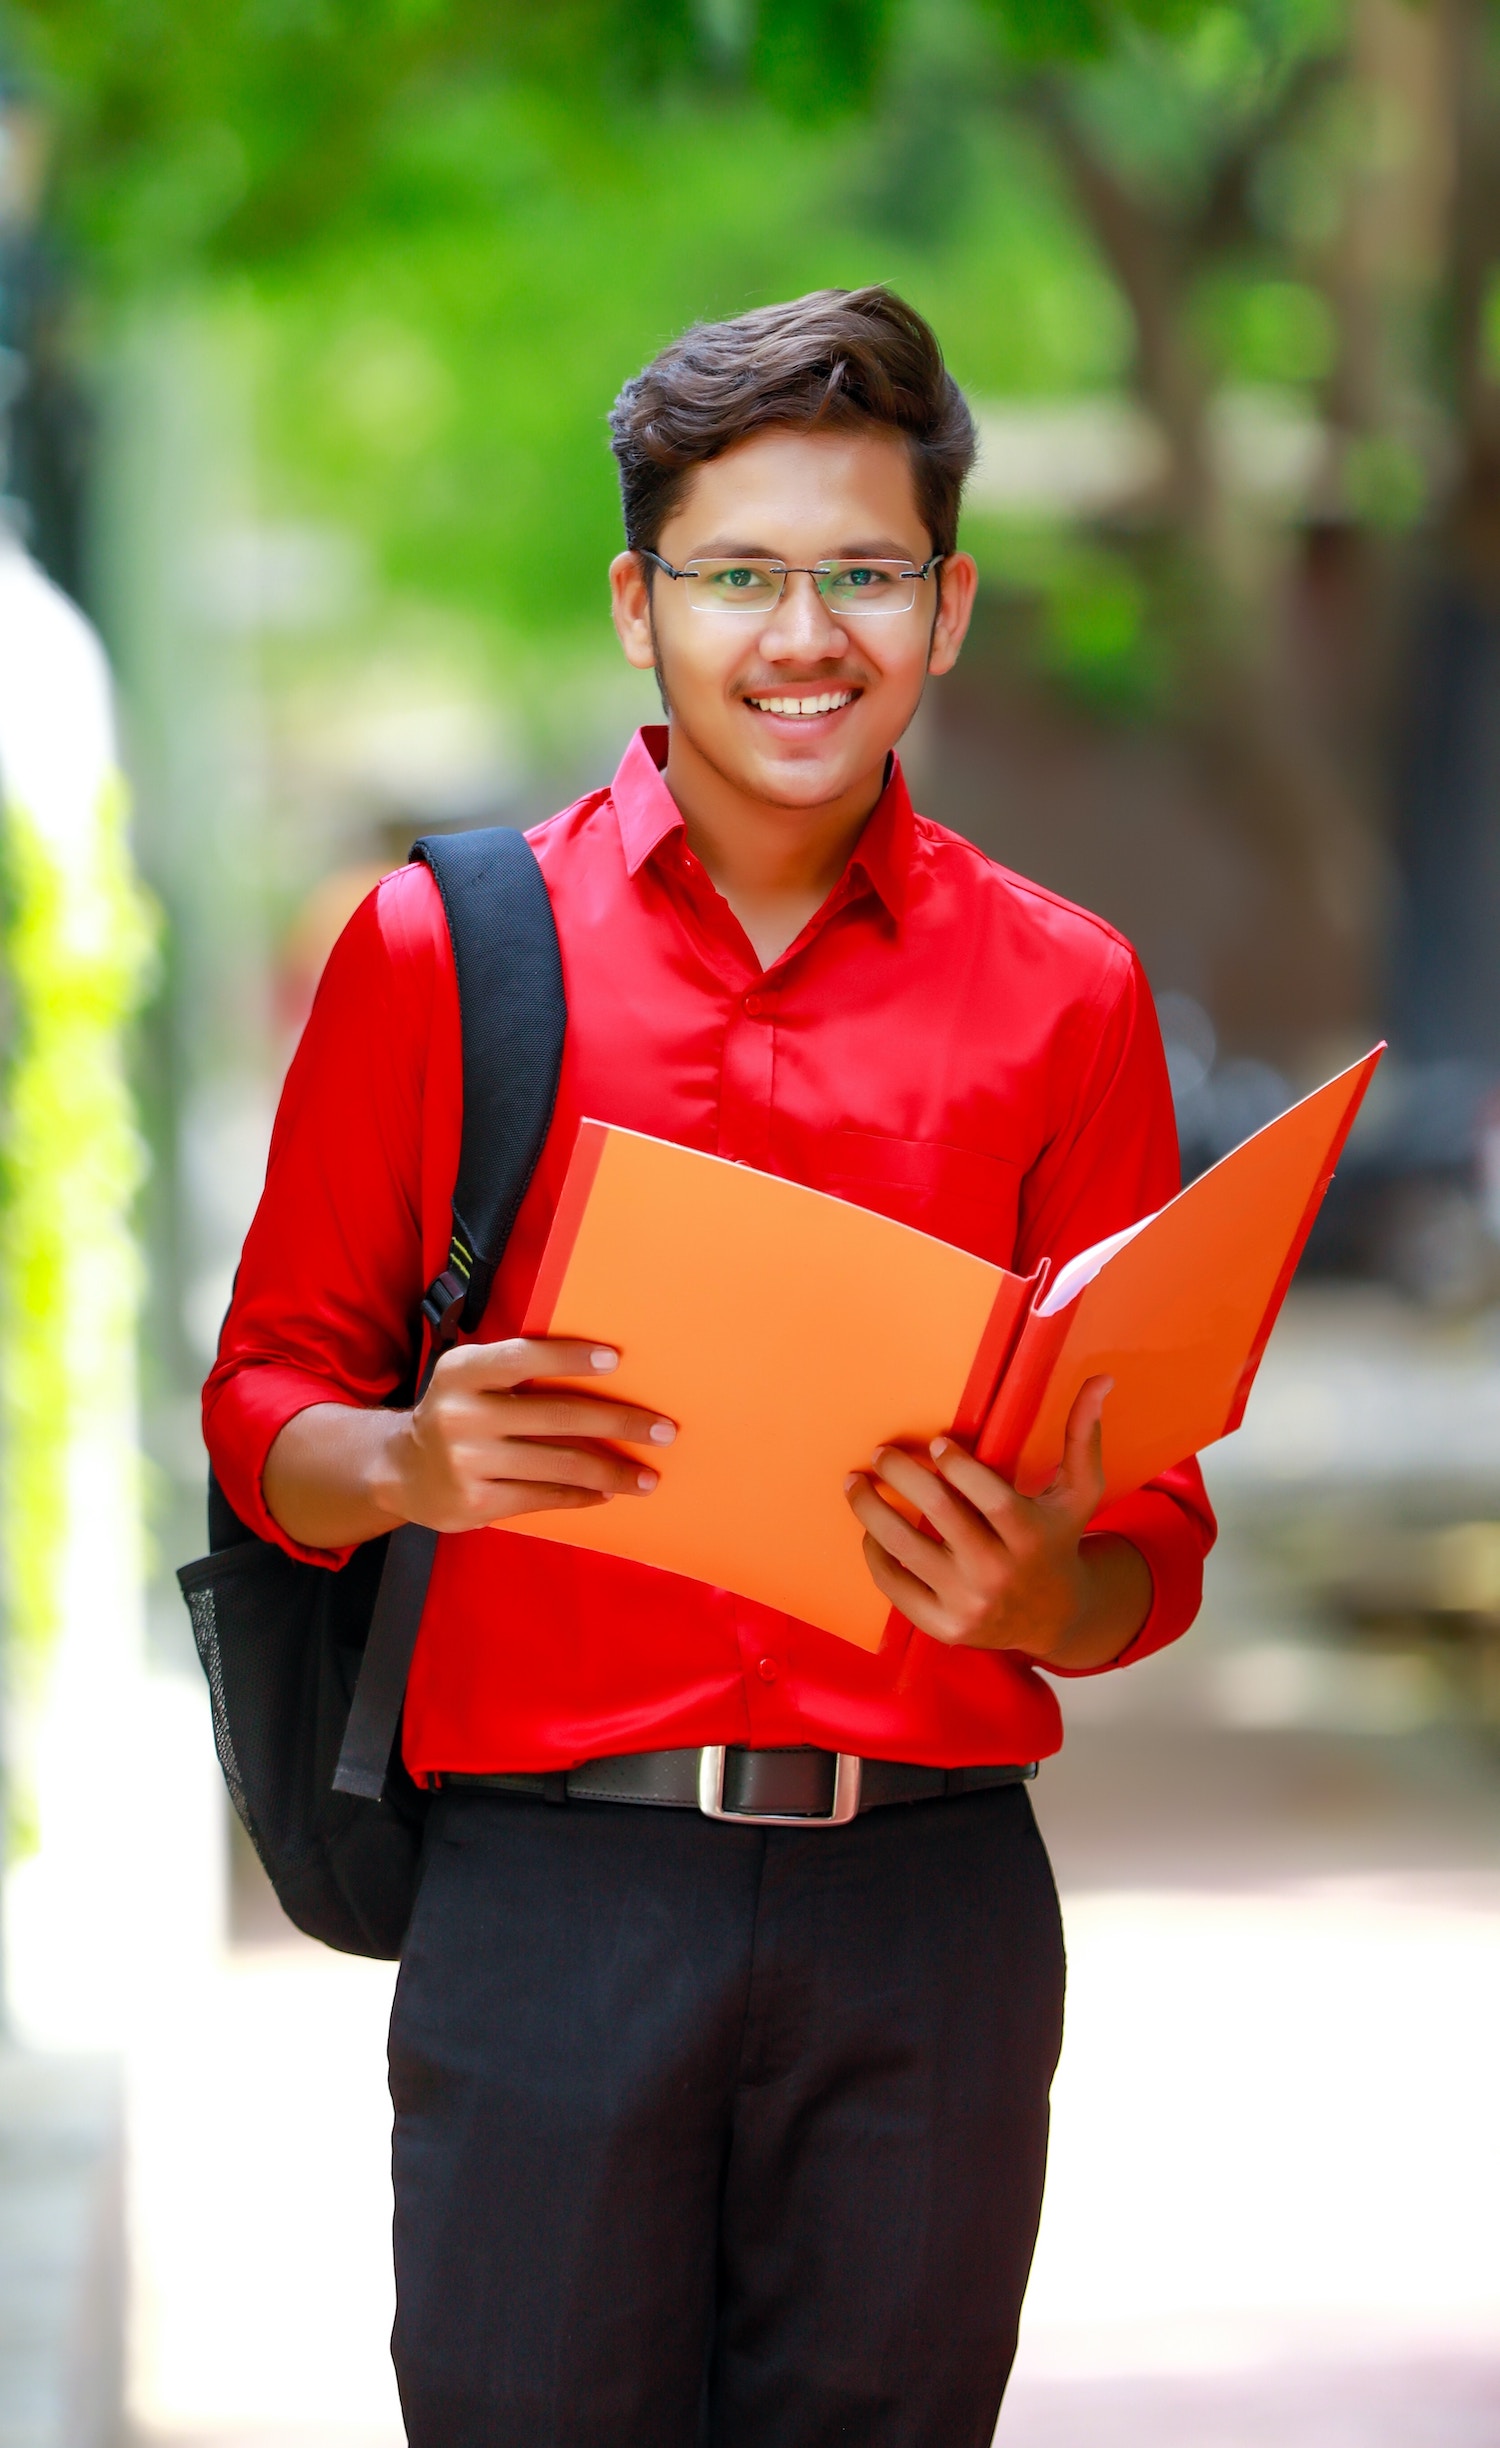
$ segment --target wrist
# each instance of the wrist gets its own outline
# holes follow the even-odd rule
[[[1149,1616],[1153,1594],[1152,1577],[1143,1557],[1131,1543],[1114,1533],[1098,1533],[1081,1539],[1074,1562],[1078,1595],[1073,1613],[1044,1651],[1039,1645],[1032,1651],[1037,1663],[1072,1672],[1086,1672],[1112,1664],[1133,1641]]]
[[[1056,1606],[1049,1610],[1050,1619],[1036,1625],[1016,1647],[1034,1663],[1045,1665],[1050,1662],[1066,1660],[1070,1650],[1086,1632],[1097,1603],[1095,1576],[1081,1547],[1058,1574]]]
[[[365,1461],[361,1492],[367,1502],[395,1526],[414,1519],[417,1454],[412,1412],[382,1412],[375,1415],[381,1422],[381,1433],[373,1440]]]

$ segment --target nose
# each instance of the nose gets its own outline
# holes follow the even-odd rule
[[[831,613],[810,572],[789,572],[782,595],[761,638],[761,650],[769,660],[803,658],[820,661],[834,659],[847,652],[848,638]]]

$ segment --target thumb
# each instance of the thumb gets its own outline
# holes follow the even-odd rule
[[[1085,1381],[1072,1403],[1065,1431],[1063,1455],[1053,1479],[1043,1496],[1079,1512],[1086,1521],[1099,1506],[1105,1483],[1102,1449],[1102,1414],[1115,1382],[1111,1376],[1095,1375]]]
[[[437,1366],[451,1380],[460,1379],[473,1391],[506,1391],[536,1379],[588,1379],[612,1374],[619,1362],[615,1350],[570,1339],[515,1337],[495,1342],[463,1345],[443,1355]]]

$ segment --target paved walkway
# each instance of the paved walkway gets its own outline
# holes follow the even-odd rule
[[[1068,1750],[1040,1779],[1037,1798],[1065,1897],[1072,1989],[1043,2232],[1002,2448],[1500,2448],[1500,1757],[1452,1715],[1417,1657],[1366,1654],[1327,1641],[1298,1579],[1299,1525],[1349,1495],[1331,1399],[1358,1414],[1365,1502],[1417,1484],[1440,1510],[1467,1403],[1493,1407],[1491,1329],[1429,1330],[1360,1298],[1304,1303],[1272,1351],[1258,1445],[1228,1448],[1215,1478],[1227,1521],[1202,1627],[1183,1648],[1124,1676],[1070,1687]],[[287,1944],[241,1948],[161,2010],[135,2052],[131,2094],[137,2287],[133,2381],[143,2441],[168,2448],[397,2448],[402,2437],[383,2344],[390,2316],[382,2046],[390,1973]],[[1500,1445],[1469,1468],[1456,1510],[1500,1514]]]
[[[1274,1346],[1245,1431],[1209,1464],[1224,1527],[1201,1624],[1181,1647],[1127,1674],[1070,1689],[1068,1747],[1038,1782],[1038,1806],[1063,1889],[1070,1940],[1070,2005],[1043,2232],[999,2448],[1482,2448],[1500,2442],[1500,1828],[1500,1751],[1471,1725],[1420,1652],[1352,1643],[1319,1615],[1314,1585],[1330,1538],[1358,1546],[1403,1512],[1434,1520],[1500,1513],[1500,1450],[1484,1446],[1498,1374],[1493,1323],[1433,1327],[1373,1295],[1305,1299]]]
[[[140,2032],[132,2057],[129,2102],[135,2288],[131,2389],[139,2427],[148,2441],[221,2448],[399,2448],[404,2438],[387,2351],[392,2305],[384,2040],[394,1968],[336,1957],[294,1939],[284,1946],[235,1949],[220,1972],[164,2001],[159,2023]]]
[[[124,2269],[118,2068],[108,2060],[44,2056],[0,2045],[0,2448],[116,2448],[121,2389],[120,2354],[125,2274]]]

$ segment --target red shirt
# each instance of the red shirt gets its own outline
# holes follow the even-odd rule
[[[531,833],[559,930],[570,1020],[556,1119],[497,1280],[483,1334],[517,1332],[580,1117],[618,1123],[838,1193],[1011,1267],[1062,1260],[1164,1203],[1179,1187],[1174,1117],[1150,992],[1130,947],[1107,924],[992,863],[964,840],[914,813],[897,766],[838,885],[789,950],[762,973],[749,941],[693,854],[659,769],[666,733],[645,731],[628,748],[614,782]],[[945,1648],[895,1618],[878,1655],[727,1592],[605,1555],[479,1532],[441,1537],[405,1708],[405,1758],[413,1773],[539,1769],[627,1751],[716,1743],[817,1746],[941,1766],[1033,1759],[1059,1747],[1061,1712],[1046,1678],[1016,1654]],[[445,1263],[462,1117],[457,986],[439,896],[423,867],[390,875],[358,910],[331,957],[281,1099],[266,1180],[205,1398],[205,1438],[224,1492],[247,1525],[299,1554],[266,1511],[260,1482],[267,1451],[288,1419],[311,1403],[381,1404],[405,1374],[420,1294]],[[1126,1657],[1160,1648],[1193,1620],[1215,1523],[1192,1461],[1099,1514],[1144,1554],[1155,1586],[1151,1614]]]

